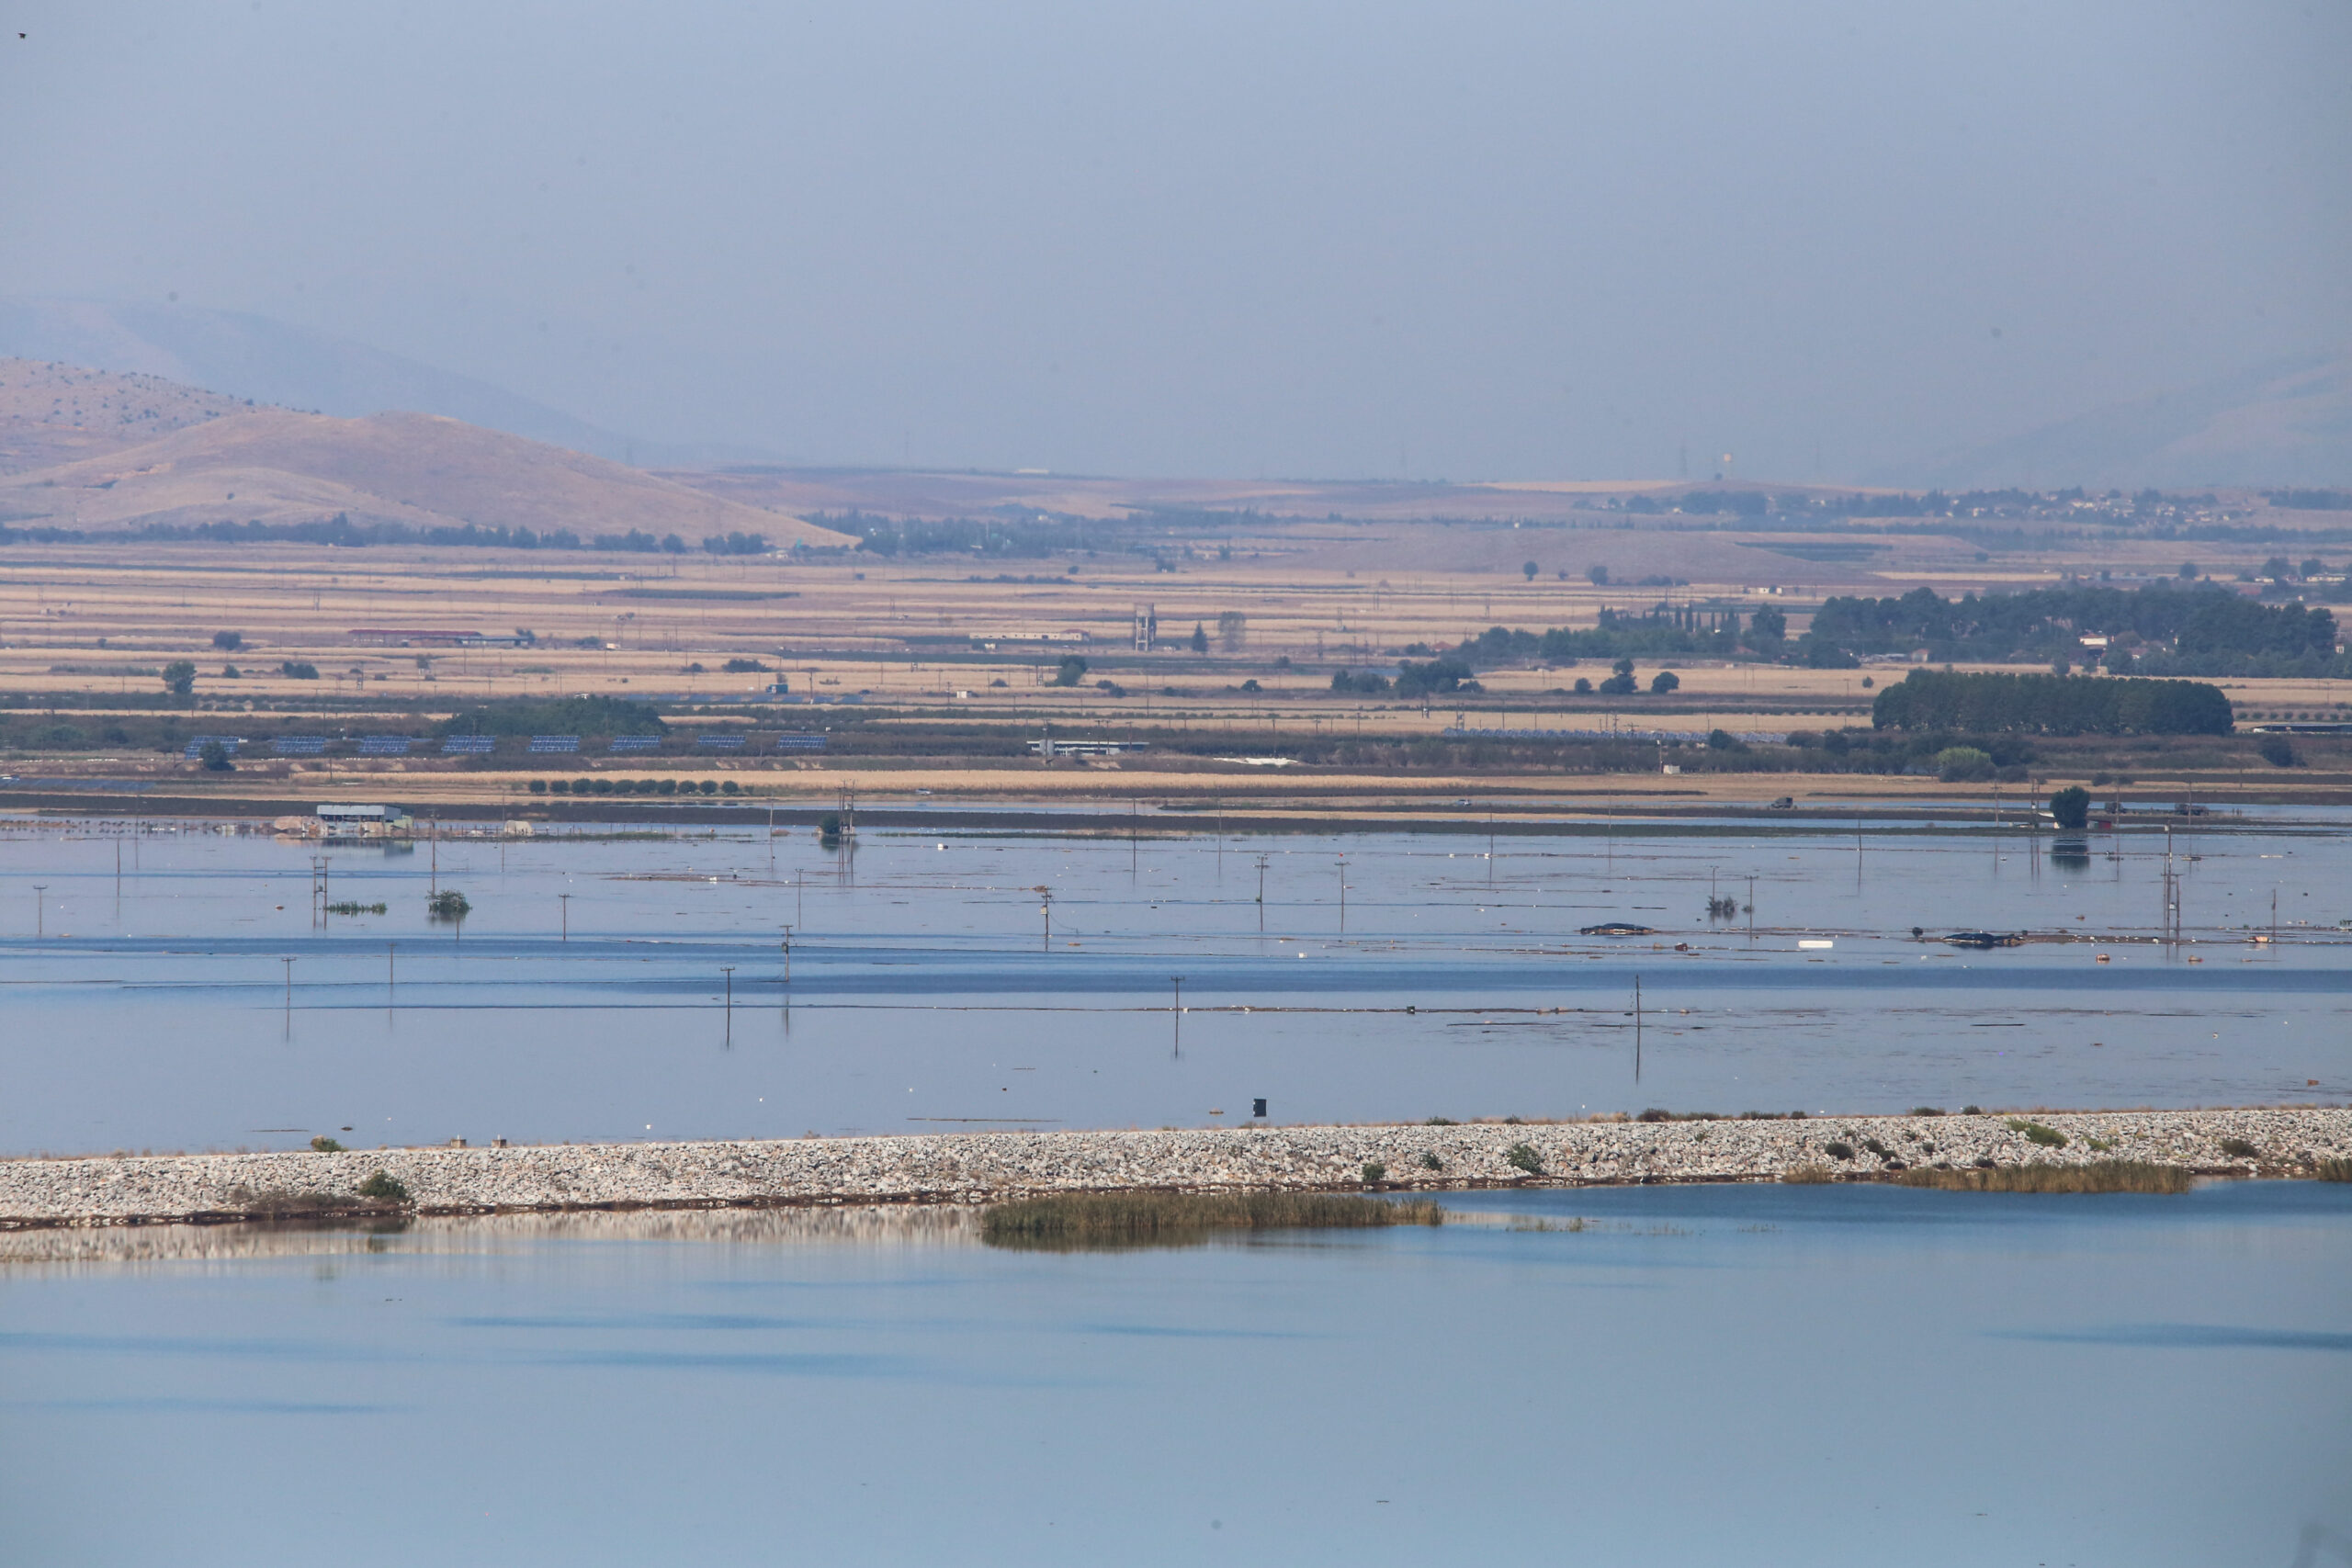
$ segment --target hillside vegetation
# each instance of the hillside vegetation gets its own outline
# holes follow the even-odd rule
[[[855,539],[792,516],[709,495],[621,464],[441,417],[395,412],[349,420],[240,404],[231,412],[188,399],[150,419],[134,393],[146,378],[78,374],[79,409],[62,386],[27,385],[14,402],[32,426],[84,434],[85,445],[129,434],[141,439],[0,479],[0,511],[20,524],[112,532],[148,525],[316,525],[341,517],[360,527],[395,523],[414,530],[465,528],[680,536],[691,547],[710,536],[763,536],[772,546],[850,546]],[[39,444],[21,434],[17,446],[31,452]]]

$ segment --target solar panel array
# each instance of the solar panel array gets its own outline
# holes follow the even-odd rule
[[[443,755],[488,755],[494,750],[494,738],[488,736],[452,735],[444,739]]]
[[[697,738],[696,744],[698,748],[718,750],[741,750],[746,742],[741,735],[707,735]]]
[[[826,749],[828,737],[820,733],[784,733],[776,738],[776,749],[780,750],[822,750]]]
[[[413,738],[402,736],[373,735],[361,738],[358,750],[361,756],[407,756],[413,743]]]
[[[200,735],[191,739],[187,743],[184,751],[184,760],[194,761],[198,759],[206,746],[216,742],[221,745],[229,756],[236,755],[242,740],[238,737]]]
[[[275,738],[272,743],[274,753],[280,757],[313,757],[322,755],[328,743],[328,737],[311,735],[293,735]]]
[[[575,735],[543,735],[531,737],[528,750],[534,754],[550,754],[575,753],[579,750],[580,738]]]
[[[618,736],[611,739],[608,748],[611,752],[639,752],[658,750],[662,743],[660,736]]]

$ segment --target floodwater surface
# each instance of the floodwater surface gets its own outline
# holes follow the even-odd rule
[[[1066,1563],[1575,1562],[2202,1567],[2313,1562],[2352,1526],[2352,1187],[2229,1182],[2175,1198],[1991,1196],[1871,1187],[1737,1187],[1456,1194],[1448,1203],[1487,1224],[1271,1235],[1176,1250],[1089,1254],[998,1252],[976,1245],[968,1220],[933,1211],[655,1214],[430,1222],[379,1235],[232,1227],[18,1235],[0,1253],[0,1511],[11,1562],[112,1565],[331,1562]]]
[[[1275,1121],[1324,1122],[1632,1111],[1899,1111],[1916,1107],[2342,1102],[2352,1090],[2352,858],[2340,816],[2309,812],[2224,829],[2091,835],[2079,855],[2015,830],[1633,828],[1596,836],[1338,835],[1084,834],[869,830],[842,852],[800,835],[554,837],[369,849],[121,823],[18,825],[0,847],[0,1152],[298,1146],[322,1133],[353,1145],[760,1136],[1021,1127],[1231,1124],[1264,1097]],[[2069,933],[2081,939],[1972,953],[1933,940],[1961,928]],[[455,888],[472,907],[462,925],[428,919],[427,894]],[[1606,919],[1656,927],[1648,937],[1581,937]],[[2165,941],[2169,866],[2184,942]]]

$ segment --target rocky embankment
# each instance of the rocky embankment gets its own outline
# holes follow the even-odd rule
[[[2180,1165],[2205,1175],[2312,1175],[2320,1160],[2352,1158],[2352,1109],[2287,1109],[1547,1123],[1264,1127],[1188,1131],[1009,1133],[741,1142],[381,1149],[370,1151],[0,1160],[0,1228],[244,1219],[365,1211],[358,1190],[379,1170],[405,1188],[410,1205],[429,1213],[897,1202],[971,1203],[1060,1190],[1358,1189],[1370,1164],[1385,1168],[1384,1185],[1403,1189],[1776,1179],[1807,1166],[1861,1179],[1912,1167],[2133,1159]]]

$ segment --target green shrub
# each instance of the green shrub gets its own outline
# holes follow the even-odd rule
[[[2065,1146],[2068,1142],[2066,1135],[2045,1124],[2029,1120],[2011,1118],[2005,1122],[2010,1130],[2019,1134],[2037,1145],[2054,1148]]]
[[[549,788],[548,780],[535,778],[529,781],[528,787],[529,792],[534,795],[543,795],[548,793]]]
[[[401,1181],[379,1168],[357,1188],[358,1196],[370,1201],[405,1205],[414,1201],[409,1189]]]
[[[2235,1158],[2258,1158],[2260,1154],[2259,1147],[2250,1141],[2240,1137],[2231,1136],[2219,1139],[2218,1145],[2223,1155]]]
[[[1529,1175],[1540,1176],[1544,1172],[1541,1156],[1526,1142],[1512,1144],[1505,1152],[1504,1157],[1507,1164]]]
[[[1367,1186],[1377,1186],[1385,1180],[1388,1170],[1384,1163],[1376,1161],[1368,1161],[1362,1166],[1362,1182]]]
[[[314,1152],[326,1153],[335,1153],[344,1152],[344,1146],[334,1137],[323,1134],[312,1137],[309,1145]]]
[[[1824,1152],[1833,1158],[1841,1161],[1849,1161],[1855,1157],[1856,1151],[1851,1145],[1842,1140],[1833,1140],[1824,1145]]]
[[[455,889],[443,889],[428,900],[428,917],[435,921],[461,921],[470,911],[471,906],[462,892]]]
[[[1442,1159],[1433,1152],[1423,1152],[1419,1157],[1419,1163],[1422,1168],[1434,1172],[1442,1170],[1444,1167]]]

